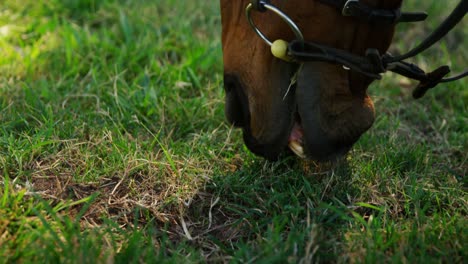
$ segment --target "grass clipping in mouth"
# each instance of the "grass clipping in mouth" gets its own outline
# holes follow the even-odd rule
[[[304,153],[304,150],[301,144],[297,141],[290,141],[288,147],[299,157],[305,159],[306,157]]]

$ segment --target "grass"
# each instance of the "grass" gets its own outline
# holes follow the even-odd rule
[[[205,262],[306,263],[310,262],[463,263],[467,256],[467,165],[468,141],[466,80],[439,86],[418,102],[411,99],[408,81],[390,74],[369,89],[376,102],[377,119],[375,125],[356,145],[345,161],[332,165],[308,164],[289,158],[272,164],[252,155],[243,145],[240,132],[226,125],[223,110],[222,69],[218,3],[210,1],[132,1],[114,0],[20,1],[6,0],[0,8],[0,218],[0,263],[58,262],[62,263]],[[430,11],[431,22],[400,26],[392,52],[405,51],[438,24],[455,3],[433,1],[408,1],[406,9]],[[466,20],[448,38],[415,61],[430,68],[448,62],[458,72],[465,66],[468,55],[464,45],[468,29]]]

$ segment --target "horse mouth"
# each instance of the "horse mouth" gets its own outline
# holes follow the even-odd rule
[[[226,106],[226,115],[230,123],[243,129],[243,138],[246,146],[253,153],[272,161],[277,160],[284,151],[294,154],[303,159],[328,162],[337,160],[345,155],[363,132],[371,126],[374,118],[373,106],[370,98],[353,97],[347,93],[337,97],[329,93],[337,87],[345,86],[342,90],[349,89],[348,83],[337,77],[331,65],[315,63],[306,63],[298,74],[298,81],[287,97],[272,97],[265,101],[259,100],[248,101],[249,97],[244,91],[249,89],[234,75],[225,74]],[[263,103],[271,112],[251,111],[258,109],[250,106],[252,102]],[[276,85],[280,86],[278,94],[282,95],[289,83],[281,78]],[[265,123],[258,122],[265,119]]]
[[[355,140],[352,141],[353,143],[335,142],[331,139],[322,135],[311,139],[310,135],[306,134],[309,132],[303,127],[308,125],[302,123],[299,114],[296,114],[296,118],[295,120],[288,138],[288,142],[287,147],[297,156],[302,159],[310,159],[318,161],[334,161],[342,157],[348,152]],[[312,134],[316,134],[317,132],[313,130]]]
[[[299,157],[305,159],[306,155],[304,151],[304,143],[303,139],[304,135],[304,131],[301,122],[300,118],[297,114],[297,117],[295,121],[292,129],[288,139],[288,146],[292,152],[298,156]]]

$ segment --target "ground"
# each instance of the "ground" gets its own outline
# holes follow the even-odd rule
[[[268,162],[251,154],[243,144],[241,132],[227,125],[223,112],[222,61],[220,41],[220,20],[217,1],[168,1],[81,0],[23,1],[5,0],[0,9],[0,218],[0,263],[24,262],[118,263],[137,262],[209,262],[302,263],[317,262],[462,263],[466,259],[467,231],[466,173],[468,169],[467,80],[439,85],[420,100],[411,99],[412,82],[391,74],[371,86],[370,92],[375,101],[377,117],[375,124],[361,139],[346,158],[334,164],[317,164],[286,156],[277,162]],[[391,53],[401,53],[413,46],[437,25],[457,2],[432,1],[406,1],[405,10],[425,10],[431,15],[428,22],[400,26]],[[447,63],[457,72],[465,68],[468,55],[465,45],[468,28],[466,20],[442,42],[414,61],[428,69]]]

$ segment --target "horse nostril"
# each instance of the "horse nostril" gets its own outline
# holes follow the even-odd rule
[[[249,124],[250,117],[247,98],[245,94],[244,90],[238,78],[234,75],[230,75],[226,74],[224,77],[224,88],[226,93],[225,100],[226,101],[225,108],[225,113],[227,118],[229,122],[238,127],[244,127]]]
[[[227,93],[232,92],[236,87],[238,83],[237,78],[231,75],[225,75],[224,78],[224,88],[226,92]]]

